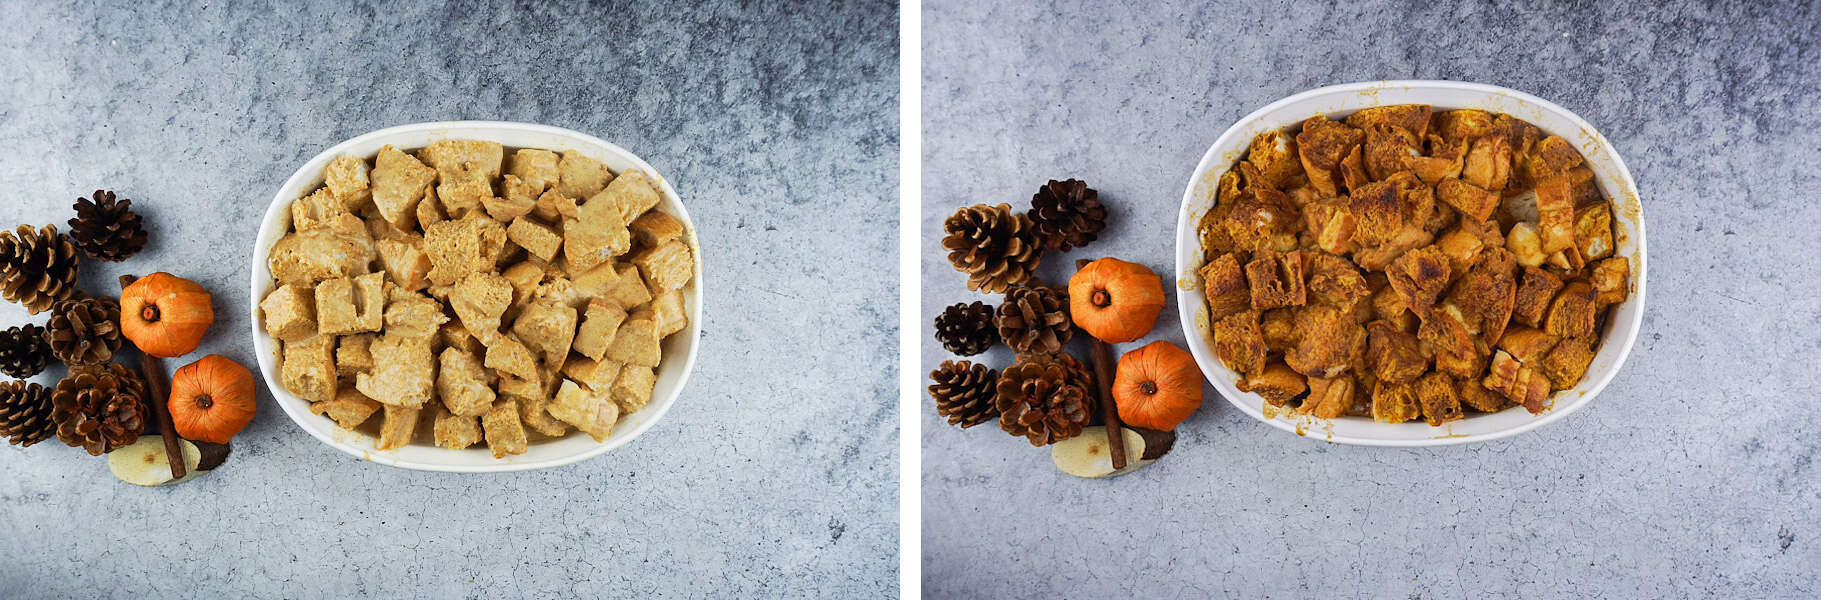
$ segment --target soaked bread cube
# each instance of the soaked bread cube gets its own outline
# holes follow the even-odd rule
[[[620,372],[609,389],[609,394],[614,403],[618,405],[622,415],[636,412],[649,404],[655,385],[655,371],[651,367],[627,365]]]
[[[415,338],[385,334],[374,340],[369,347],[375,366],[370,373],[356,375],[356,388],[366,396],[387,405],[415,408],[421,407],[435,395],[436,358],[434,354],[434,338]]]
[[[417,205],[422,199],[425,191],[436,177],[436,171],[415,158],[388,145],[380,149],[375,160],[376,164],[371,173],[372,187],[371,196],[380,213],[393,227],[404,230],[410,230],[416,227]]]
[[[370,350],[371,342],[378,336],[370,334],[363,334],[344,336],[339,339],[336,354],[336,362],[339,379],[351,382],[357,373],[370,372],[374,365]]]
[[[286,389],[298,397],[310,402],[321,402],[333,399],[337,388],[337,370],[334,357],[336,338],[331,335],[316,335],[304,339],[283,344],[283,358],[281,366],[281,382]]]
[[[361,158],[345,156],[334,160],[324,169],[324,185],[348,212],[358,212],[366,208],[372,200],[372,193],[367,162]]]
[[[556,153],[540,149],[521,149],[516,151],[507,159],[506,170],[509,176],[523,181],[529,188],[533,197],[558,181],[560,176],[558,165],[560,160]]]
[[[487,347],[484,364],[487,368],[497,370],[504,374],[523,379],[537,378],[539,371],[536,358],[528,348],[515,336],[509,335],[495,335],[491,341],[483,340]]]
[[[613,176],[604,165],[573,150],[562,152],[557,166],[559,178],[555,187],[561,194],[570,198],[588,198],[598,193],[612,180]]]
[[[414,437],[420,416],[420,408],[384,404],[384,419],[375,448],[379,450],[389,450],[402,448],[410,444]]]
[[[534,432],[547,436],[562,436],[568,432],[569,425],[549,415],[547,408],[553,397],[560,379],[554,369],[540,368],[537,380],[519,380],[515,378],[507,377],[501,379],[501,395],[518,403],[521,422]]]
[[[423,197],[417,205],[416,216],[418,227],[427,229],[432,225],[449,220],[450,214],[445,210],[435,189],[426,189]]]
[[[639,251],[632,256],[630,260],[637,267],[650,287],[655,290],[669,290],[678,288],[689,282],[694,274],[694,263],[688,246],[679,240],[673,240],[662,245]]]
[[[1299,159],[1312,187],[1323,196],[1333,196],[1338,193],[1335,181],[1336,171],[1342,160],[1363,142],[1364,131],[1317,115],[1303,122],[1300,133],[1296,137]]]
[[[1226,253],[1205,265],[1198,271],[1204,285],[1204,292],[1208,300],[1210,320],[1216,321],[1251,308],[1250,293],[1241,267],[1235,253]]]
[[[608,296],[620,279],[619,266],[610,262],[601,264],[573,277],[573,282],[577,290],[591,297],[597,297]]]
[[[631,244],[630,232],[611,205],[591,202],[581,207],[577,216],[564,221],[563,238],[563,255],[569,269],[573,272],[584,272],[627,252]]]
[[[577,310],[557,300],[545,299],[534,302],[524,309],[513,324],[512,331],[530,347],[540,353],[547,364],[560,365],[568,354],[577,331],[578,317]]]
[[[551,227],[525,217],[520,217],[512,220],[507,230],[508,239],[532,254],[545,261],[554,259],[558,251],[563,247],[564,236]]]
[[[433,428],[435,442],[438,447],[457,450],[467,448],[482,441],[482,433],[478,417],[470,415],[466,416],[454,414],[441,407],[437,407]]]
[[[481,201],[489,216],[500,222],[510,222],[531,212],[535,207],[538,190],[528,183],[513,175],[507,175],[502,183],[503,195],[482,197]]]
[[[381,265],[394,284],[405,289],[413,291],[421,290],[429,285],[428,276],[431,266],[428,256],[422,250],[423,239],[415,234],[406,234],[398,237],[380,239],[375,243],[379,254]]]
[[[500,177],[504,154],[502,145],[497,142],[473,140],[441,140],[431,143],[418,153],[425,163],[434,168],[445,181],[470,173],[489,181]]]
[[[352,430],[362,424],[376,412],[380,410],[382,405],[366,397],[350,386],[342,386],[331,400],[311,403],[309,408],[312,413],[329,417],[339,427],[346,430]]]
[[[1513,154],[1512,148],[1507,138],[1501,135],[1491,135],[1476,139],[1472,142],[1464,163],[1461,175],[1463,180],[1480,188],[1496,192],[1502,192],[1509,181]]]
[[[625,309],[640,306],[650,302],[652,298],[649,289],[637,267],[629,263],[615,264],[616,279],[603,295]]]
[[[686,328],[688,324],[688,319],[681,290],[673,289],[655,295],[650,305],[659,336],[666,337]]]
[[[482,417],[482,424],[485,439],[494,458],[498,459],[510,455],[522,454],[528,450],[528,441],[520,417],[516,403],[510,400],[504,400],[494,404]]]
[[[501,276],[488,272],[481,271],[468,274],[450,291],[448,303],[469,333],[489,345],[499,336],[502,315],[511,304],[513,293],[511,283]]]
[[[328,227],[330,223],[350,214],[339,199],[337,199],[326,186],[292,202],[290,209],[292,220],[293,231],[305,231]]]
[[[589,391],[573,381],[564,379],[561,383],[555,398],[547,408],[550,415],[588,434],[598,442],[605,442],[610,435],[612,427],[619,419],[620,409],[606,394]]]
[[[1312,415],[1319,418],[1330,419],[1338,418],[1347,414],[1351,408],[1354,400],[1356,383],[1351,374],[1344,374],[1334,378],[1312,378],[1308,379],[1309,393],[1302,403],[1299,412]]]
[[[495,375],[483,368],[480,358],[459,348],[450,347],[443,350],[439,358],[436,388],[443,405],[453,414],[467,416],[477,416],[485,412],[496,400],[496,391],[491,387]]]
[[[461,219],[434,224],[426,228],[424,247],[432,266],[427,278],[434,284],[453,284],[469,274],[479,272],[492,272],[506,241],[506,229],[498,222],[480,215],[470,215]]]
[[[655,207],[660,202],[660,195],[653,182],[642,170],[629,170],[615,178],[599,193],[588,197],[584,210],[599,204],[602,208],[612,210],[621,224],[630,224],[641,215]]]
[[[299,285],[285,284],[278,287],[268,294],[260,304],[266,330],[275,338],[287,342],[297,341],[318,334],[318,329],[315,315],[313,290]]]
[[[1611,207],[1605,203],[1599,203],[1577,209],[1575,215],[1574,236],[1578,252],[1586,261],[1595,261],[1611,255],[1616,250],[1611,220]]]
[[[605,357],[607,349],[613,342],[620,326],[626,319],[627,313],[612,301],[597,298],[590,301],[572,345],[576,352],[592,359],[598,360]]]
[[[439,175],[441,182],[436,189],[436,197],[449,218],[460,218],[479,211],[485,202],[494,198],[492,181],[483,174],[475,170],[482,167],[468,162],[455,172]]]
[[[379,331],[384,325],[385,294],[384,293],[384,273],[373,273],[353,278],[342,278],[327,280],[317,285],[314,293],[320,332],[327,335],[338,335]]]
[[[555,188],[551,188],[544,191],[535,201],[531,214],[535,217],[545,222],[558,223],[569,219],[576,218],[579,214],[578,204],[574,198],[564,194]]]
[[[1363,364],[1367,346],[1366,330],[1345,313],[1331,306],[1311,305],[1296,311],[1296,329],[1300,332],[1296,347],[1285,353],[1285,362],[1292,368],[1306,376],[1318,378],[1335,378],[1346,372],[1352,365]]]
[[[385,311],[385,333],[389,335],[406,338],[429,338],[437,335],[442,325],[448,322],[448,317],[444,314],[441,303],[415,292],[393,287],[388,294],[390,302]]]
[[[609,360],[599,360],[577,356],[569,358],[562,368],[562,374],[591,390],[606,391],[618,375],[622,369],[623,364]]]
[[[1282,407],[1293,401],[1307,390],[1307,379],[1282,362],[1274,362],[1248,375],[1239,381],[1236,386],[1239,390],[1258,394],[1273,406]]]
[[[274,243],[268,256],[268,268],[275,279],[282,283],[311,285],[318,281],[366,273],[375,255],[374,245],[363,237],[355,237],[332,228],[320,228],[286,235]]]
[[[637,217],[628,226],[634,239],[639,245],[647,247],[654,247],[671,240],[683,237],[684,227],[680,221],[665,212],[652,209]]]
[[[615,361],[634,365],[657,366],[661,358],[660,337],[657,332],[656,325],[650,313],[640,313],[631,316],[620,326],[607,350],[606,357]]]
[[[1457,381],[1456,393],[1460,403],[1477,411],[1490,413],[1499,411],[1512,405],[1509,401],[1501,395],[1485,388],[1476,378],[1464,378]]]
[[[1284,187],[1303,174],[1303,169],[1298,152],[1295,138],[1286,132],[1275,131],[1261,134],[1255,137],[1248,148],[1247,161],[1254,165],[1262,184],[1271,187]]]
[[[1538,219],[1537,227],[1543,253],[1547,255],[1575,246],[1575,201],[1572,194],[1570,182],[1561,176],[1537,182],[1535,190]]]
[[[1523,363],[1531,363],[1547,354],[1558,343],[1559,338],[1544,331],[1528,327],[1519,326],[1506,330],[1498,341],[1497,347]]]

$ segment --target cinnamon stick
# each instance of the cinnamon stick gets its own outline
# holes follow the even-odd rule
[[[182,479],[186,473],[179,437],[174,430],[174,422],[169,414],[167,404],[170,392],[161,360],[141,350],[139,365],[142,377],[145,381],[149,396],[147,400],[159,428],[171,470],[174,479]],[[122,275],[119,279],[123,290],[135,281],[136,277],[132,275]]]
[[[1092,346],[1091,357],[1095,373],[1097,392],[1102,410],[1108,437],[1108,443],[1113,469],[1126,468],[1127,458],[1123,442],[1122,427],[1115,401],[1112,396],[1111,387],[1115,374],[1115,366],[1110,345],[1090,335]],[[1078,259],[1076,263],[1078,270],[1093,262],[1088,259]]]

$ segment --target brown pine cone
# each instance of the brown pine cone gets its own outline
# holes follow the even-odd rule
[[[76,282],[80,261],[75,246],[51,224],[36,230],[22,224],[13,232],[0,231],[0,297],[23,305],[31,315],[49,310],[55,302],[71,297],[76,294]]]
[[[1033,195],[1031,209],[1028,213],[1038,237],[1049,251],[1065,251],[1092,243],[1105,226],[1107,212],[1099,200],[1097,192],[1079,180],[1070,179],[1063,181],[1051,180]]]
[[[71,375],[60,382],[52,395],[52,417],[57,425],[57,437],[69,446],[85,448],[91,455],[98,456],[135,442],[144,429],[150,416],[143,379],[120,364],[109,364],[104,367],[84,367],[74,369]]]
[[[27,447],[52,436],[57,431],[52,416],[51,390],[37,384],[20,381],[0,382],[0,436],[8,437],[11,444]]]
[[[95,190],[92,200],[79,197],[73,206],[78,216],[69,220],[70,236],[78,248],[91,257],[105,261],[121,261],[136,253],[147,244],[147,235],[142,226],[140,215],[130,210],[131,199],[124,199],[117,201],[113,191]]]
[[[935,401],[938,414],[948,419],[949,424],[968,428],[998,417],[999,413],[994,401],[999,373],[982,365],[964,361],[944,361],[938,369],[931,372],[930,377],[935,383],[927,387]]]
[[[56,304],[44,336],[56,358],[71,366],[101,364],[110,361],[121,346],[120,321],[120,307],[115,300],[108,298],[83,298],[60,301]]]
[[[43,371],[52,357],[50,349],[43,336],[44,329],[32,323],[23,326],[13,327],[0,332],[0,371],[14,378],[23,379],[34,376]]]
[[[1009,433],[1026,437],[1034,446],[1043,446],[1074,437],[1089,424],[1097,409],[1093,378],[1087,368],[1070,355],[1026,355],[1002,373],[996,385],[995,405],[1000,410],[1000,428]]]
[[[942,247],[949,251],[948,258],[956,269],[969,275],[968,289],[990,293],[1001,293],[1008,287],[1027,281],[1041,262],[1042,250],[1027,214],[1011,212],[1009,204],[1001,204],[995,207],[981,204],[960,209],[945,221]]]
[[[960,356],[971,356],[985,352],[1000,340],[994,324],[993,309],[982,302],[977,301],[972,303],[958,303],[949,307],[935,319],[936,339],[949,351]]]
[[[995,322],[1000,336],[1009,347],[1019,354],[1047,354],[1059,352],[1072,337],[1074,330],[1069,313],[1069,302],[1065,291],[1059,288],[1018,286],[1007,291],[1005,301],[998,307]]]

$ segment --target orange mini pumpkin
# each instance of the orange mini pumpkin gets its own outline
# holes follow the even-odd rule
[[[1112,391],[1121,421],[1130,426],[1169,432],[1198,409],[1202,400],[1202,375],[1191,354],[1168,342],[1159,340],[1126,354],[1118,362]]]
[[[159,357],[178,357],[195,350],[213,320],[210,294],[196,283],[167,273],[159,272],[138,279],[124,289],[120,298],[122,334],[144,353]]]
[[[1097,339],[1109,343],[1127,342],[1139,339],[1150,332],[1166,301],[1160,277],[1146,266],[1110,258],[1102,258],[1083,267],[1069,280],[1070,315],[1076,325]]]
[[[172,379],[172,390],[168,406],[177,434],[186,439],[226,444],[257,415],[256,385],[250,370],[227,358],[211,354],[196,362],[178,369]]]

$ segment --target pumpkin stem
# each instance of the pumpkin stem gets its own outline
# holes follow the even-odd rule
[[[1093,305],[1100,308],[1105,308],[1111,304],[1110,295],[1103,289],[1096,289],[1091,296],[1091,301]]]
[[[1158,390],[1156,384],[1152,381],[1146,381],[1140,382],[1140,387],[1143,393],[1150,395],[1156,394]]]
[[[147,322],[157,322],[160,317],[160,312],[158,308],[155,304],[147,303],[141,311],[141,318]]]
[[[204,409],[208,409],[212,407],[212,398],[207,394],[202,394],[195,397],[195,402],[198,408]]]

